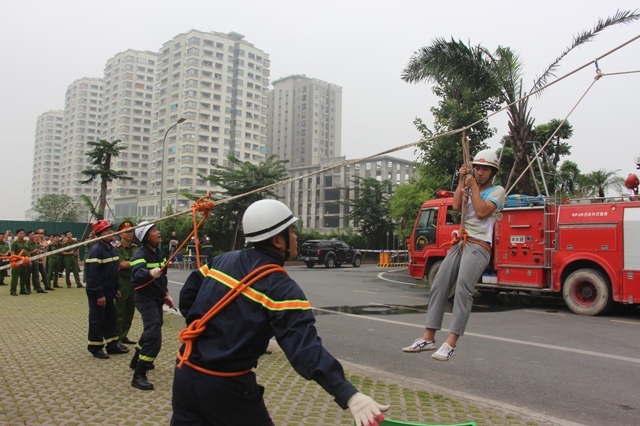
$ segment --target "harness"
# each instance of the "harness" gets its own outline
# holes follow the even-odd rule
[[[184,345],[184,353],[178,352],[177,357],[180,360],[176,367],[181,368],[186,365],[200,372],[210,375],[222,377],[231,377],[240,376],[249,373],[253,369],[250,369],[234,372],[219,372],[203,368],[192,363],[189,360],[193,347],[193,341],[197,338],[205,331],[207,323],[218,313],[231,302],[259,280],[274,272],[280,272],[287,273],[281,266],[274,264],[266,264],[252,271],[240,281],[233,280],[227,275],[215,270],[209,270],[207,275],[227,285],[232,281],[233,286],[202,318],[195,320],[179,333],[178,338]]]

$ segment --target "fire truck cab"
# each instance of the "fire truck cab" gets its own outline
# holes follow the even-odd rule
[[[615,303],[640,304],[640,202],[620,198],[615,202],[598,199],[573,200],[568,204],[554,204],[541,197],[532,198],[524,196],[524,201],[499,211],[494,231],[492,260],[477,287],[479,291],[524,291],[562,294],[566,305],[576,314],[595,315],[607,312]],[[452,193],[440,191],[437,198],[424,203],[418,215],[411,235],[408,239],[411,261],[408,268],[412,277],[425,280],[431,284],[450,245],[453,232],[459,229],[460,213],[452,210]]]

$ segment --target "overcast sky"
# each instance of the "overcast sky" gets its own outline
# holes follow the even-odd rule
[[[342,154],[352,160],[419,140],[420,136],[412,123],[416,116],[431,122],[430,108],[438,103],[428,84],[407,84],[400,79],[401,72],[415,51],[439,37],[462,39],[494,50],[498,45],[509,46],[518,53],[525,66],[525,89],[571,42],[574,35],[617,11],[640,8],[639,1],[541,0],[534,2],[511,1],[347,0],[300,1],[288,0],[201,1],[129,0],[93,1],[83,0],[28,0],[3,3],[0,31],[4,51],[0,71],[0,114],[2,179],[0,213],[2,219],[21,220],[30,203],[34,137],[36,118],[46,110],[63,109],[66,87],[80,77],[102,77],[106,60],[127,48],[156,51],[169,39],[190,29],[242,33],[245,39],[271,56],[271,81],[296,73],[338,84],[343,88],[343,113]],[[617,171],[622,178],[635,171],[634,157],[640,153],[638,126],[640,119],[640,74],[605,77],[598,82],[569,119],[574,128],[572,158],[584,173],[602,168]],[[595,77],[595,67],[588,67],[529,102],[537,125],[566,116]],[[640,21],[631,25],[610,28],[592,42],[567,56],[557,73],[559,77],[640,34]],[[640,39],[599,62],[603,73],[640,70]],[[490,143],[494,149],[507,130],[507,116],[503,113],[490,121],[500,132]],[[414,159],[413,149],[391,155]]]

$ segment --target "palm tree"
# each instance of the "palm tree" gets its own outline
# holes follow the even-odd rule
[[[98,207],[93,213],[97,219],[103,219],[107,202],[107,195],[108,183],[117,180],[125,181],[134,179],[127,176],[127,171],[117,171],[111,169],[111,159],[119,156],[121,151],[125,150],[127,146],[120,146],[121,141],[117,140],[110,142],[103,139],[98,141],[88,141],[87,144],[95,148],[85,154],[91,159],[92,168],[80,172],[89,178],[80,183],[85,184],[90,183],[97,179],[100,179],[100,191]]]
[[[413,55],[403,72],[402,79],[410,83],[425,81],[442,85],[448,82],[463,81],[470,87],[479,89],[509,106],[507,110],[510,142],[515,157],[514,176],[520,176],[526,168],[531,151],[531,145],[525,142],[532,140],[534,135],[533,128],[534,120],[531,116],[527,98],[521,99],[525,93],[522,85],[523,65],[517,54],[508,47],[499,46],[493,53],[481,45],[472,46],[460,41],[438,38],[430,45],[422,48]],[[582,32],[575,36],[571,45],[561,53],[537,79],[529,91],[532,92],[542,88],[550,77],[555,77],[554,73],[560,61],[570,52],[577,47],[592,40],[598,33],[613,25],[630,23],[640,18],[640,14],[635,11],[619,11],[613,16],[604,21],[600,19],[592,30]],[[521,179],[518,184],[518,188],[521,193],[532,194],[531,182],[527,179]]]
[[[583,176],[581,185],[586,191],[588,196],[605,197],[605,194],[608,189],[613,188],[619,192],[623,191],[625,179],[616,175],[621,170],[609,171],[604,169],[600,169]]]

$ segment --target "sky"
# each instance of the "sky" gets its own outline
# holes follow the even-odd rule
[[[88,0],[29,0],[4,3],[0,24],[0,36],[3,41],[0,74],[0,167],[4,184],[0,186],[0,219],[23,220],[30,201],[35,123],[41,113],[64,108],[64,96],[67,86],[81,77],[102,77],[105,63],[112,56],[127,49],[158,51],[164,42],[191,29],[227,33],[233,31],[245,35],[245,39],[271,56],[271,81],[297,73],[342,86],[343,92],[342,154],[349,159],[361,158],[420,140],[413,122],[417,116],[431,124],[431,110],[438,102],[428,83],[408,84],[399,77],[414,53],[437,38],[455,38],[493,50],[500,45],[515,49],[524,65],[524,89],[530,88],[535,78],[572,42],[573,36],[594,26],[598,19],[614,15],[616,11],[640,9],[639,1],[619,0],[613,3],[590,0],[539,1],[467,0],[432,1],[332,0],[315,1],[269,0],[218,1],[112,0],[108,2]],[[640,73],[601,77],[568,118],[574,130],[570,160],[576,162],[583,173],[600,169],[617,170],[621,178],[636,171],[635,158],[640,152],[637,124],[640,120]],[[551,87],[529,102],[536,125],[567,116],[594,79],[596,67],[592,65]],[[626,26],[614,26],[565,58],[556,72],[558,78],[640,35],[640,21]],[[598,61],[603,74],[640,70],[640,39]],[[488,144],[498,149],[500,138],[508,132],[506,112],[489,120],[499,132]],[[413,148],[390,154],[407,159],[415,159]]]

